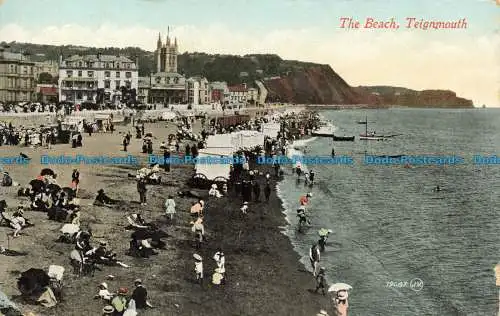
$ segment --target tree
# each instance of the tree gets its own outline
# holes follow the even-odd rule
[[[45,84],[52,84],[54,79],[52,75],[51,74],[46,72],[43,72],[39,74],[38,83]]]

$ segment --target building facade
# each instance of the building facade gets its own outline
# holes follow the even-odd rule
[[[257,105],[259,100],[258,99],[258,89],[254,88],[249,88],[247,92],[247,101],[248,103],[253,105]]]
[[[179,103],[186,103],[186,95],[185,91],[186,87],[186,81],[185,77],[177,73],[173,73],[159,72],[161,73],[152,74],[150,77],[150,88],[148,97],[149,103],[160,103],[164,104]]]
[[[50,74],[53,78],[56,78],[59,74],[59,67],[57,61],[54,61],[50,60],[48,61],[41,62],[37,62],[36,61],[34,71],[35,69],[35,78],[38,80],[41,73],[46,73]]]
[[[170,73],[177,73],[177,65],[178,45],[176,37],[172,43],[169,35],[167,35],[166,41],[163,43],[161,39],[161,35],[160,33],[157,41],[157,45],[155,53],[155,57],[157,65],[157,73],[163,73],[161,72]]]
[[[211,82],[209,85],[209,94],[212,102],[221,104],[225,104],[225,102],[229,100],[230,93],[226,82]]]
[[[58,97],[59,93],[57,85],[53,84],[37,84],[36,89],[37,97],[37,101],[47,103],[54,103],[58,101]]]
[[[145,104],[149,102],[149,94],[151,86],[151,77],[139,77],[138,82],[137,101],[142,104]]]
[[[83,102],[98,102],[98,92],[102,93],[102,101],[116,103],[120,102],[122,86],[128,89],[134,89],[137,93],[138,85],[138,66],[137,62],[123,56],[119,56],[96,54],[98,55],[77,55],[71,56],[65,59],[61,56],[59,66],[59,100],[70,102],[75,104]]]
[[[206,104],[210,103],[209,87],[207,78],[202,77],[192,77],[187,80],[186,90],[187,98],[187,103],[194,105]]]
[[[32,101],[36,99],[35,67],[35,63],[30,61],[28,57],[24,54],[0,51],[0,102],[11,102]]]
[[[247,95],[248,91],[247,87],[245,83],[243,83],[243,84],[231,86],[228,87],[229,91],[229,104],[232,105],[240,105],[238,106],[246,105],[247,101]]]

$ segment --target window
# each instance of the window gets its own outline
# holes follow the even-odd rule
[[[131,89],[131,82],[130,81],[126,81],[125,85],[127,89]]]
[[[159,77],[156,78],[156,82],[158,85],[161,81],[161,78]]]
[[[82,71],[80,71],[82,70],[78,71],[78,77],[82,77]]]
[[[125,68],[129,69],[131,68],[131,67],[130,63],[125,64],[128,66]]]
[[[91,78],[94,76],[94,72],[92,71],[87,71],[87,76]]]
[[[93,62],[89,62],[88,64],[89,68],[93,68],[94,67],[94,63]]]
[[[118,70],[116,73],[116,78],[120,78],[120,73]]]
[[[126,78],[131,78],[132,76],[131,72],[126,72],[125,74]]]
[[[14,73],[14,65],[10,65],[10,73]]]
[[[107,68],[109,68],[109,63],[106,63],[105,66]]]
[[[82,67],[82,62],[79,62],[78,65],[78,67]]]
[[[108,80],[104,81],[104,87],[105,89],[109,89],[110,87],[110,82],[111,81]]]
[[[14,68],[14,73],[17,73],[18,69],[17,71],[17,65],[15,65]]]
[[[119,89],[120,85],[120,80],[116,80],[115,83],[116,90],[117,89]]]
[[[67,70],[66,73],[67,77],[72,77],[73,75],[73,71],[71,70]]]
[[[110,76],[110,71],[105,71],[104,75],[105,75],[106,78],[109,78]]]
[[[31,66],[30,69],[30,74],[34,73],[33,72],[33,66]]]
[[[23,66],[23,73],[26,74],[28,73],[28,67],[27,66]]]
[[[78,92],[77,95],[77,99],[81,100],[83,96],[82,97],[82,92]]]

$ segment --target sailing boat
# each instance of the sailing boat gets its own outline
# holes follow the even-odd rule
[[[367,115],[364,122],[360,121],[357,123],[362,124],[366,125],[365,126],[365,132],[364,134],[360,134],[360,140],[375,140],[380,141],[378,140],[383,140],[386,138],[383,136],[377,136],[376,137],[375,132],[368,133],[368,124]]]

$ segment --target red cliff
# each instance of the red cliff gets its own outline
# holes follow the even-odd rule
[[[362,89],[350,87],[329,65],[317,65],[303,70],[295,71],[283,77],[268,79],[263,82],[268,92],[268,101],[282,102],[304,104],[378,104],[378,98]]]

